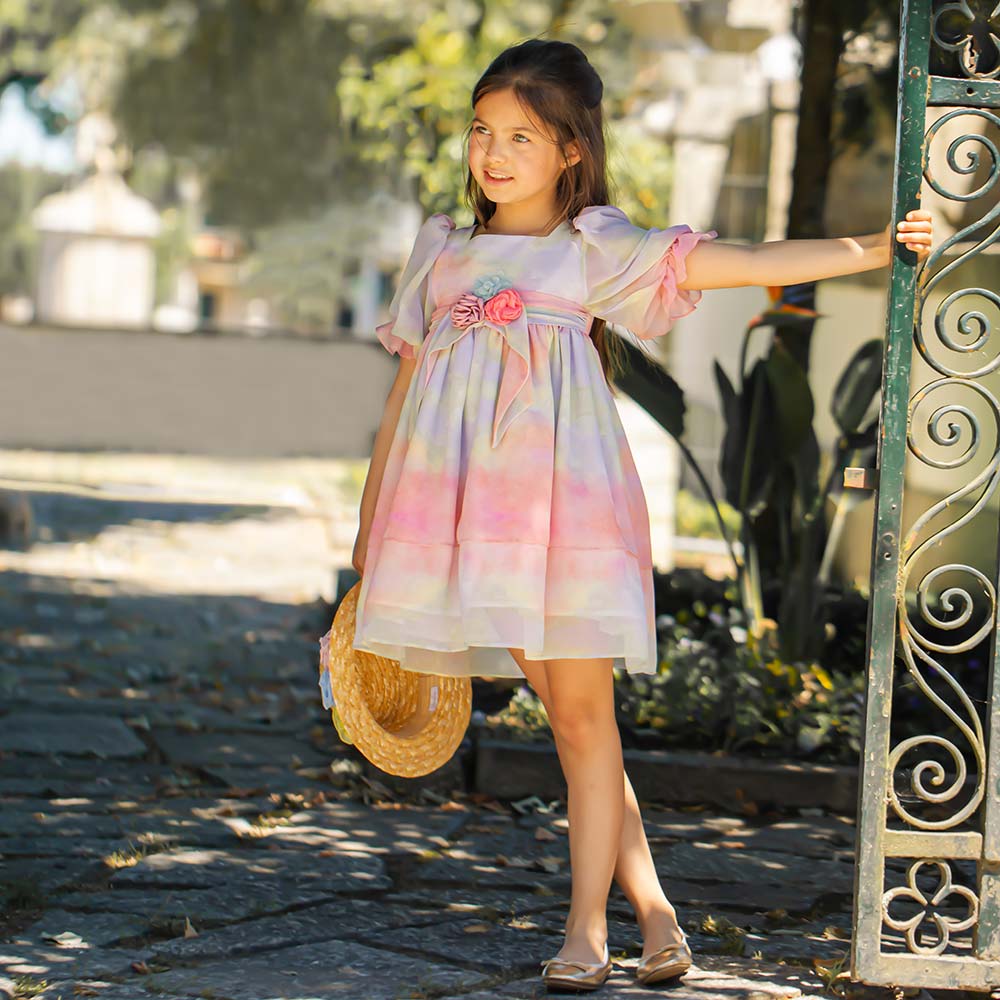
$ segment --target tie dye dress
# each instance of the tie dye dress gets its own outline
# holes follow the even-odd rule
[[[654,673],[657,661],[648,510],[628,442],[589,331],[594,316],[623,326],[642,339],[661,335],[698,304],[701,292],[680,290],[687,255],[700,241],[716,237],[681,225],[663,229],[637,227],[617,207],[602,205],[588,207],[544,236],[476,234],[439,212],[422,224],[378,338],[388,351],[417,360],[392,440],[373,516],[357,608],[354,647],[397,660],[406,670],[447,675],[523,676],[507,647],[522,649],[528,659],[610,657],[629,673]]]

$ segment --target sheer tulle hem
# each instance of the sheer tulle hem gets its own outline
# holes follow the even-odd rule
[[[631,673],[654,673],[656,669],[655,635],[644,622],[633,617],[561,615],[540,617],[537,611],[526,608],[500,607],[465,607],[460,617],[450,617],[435,611],[423,611],[386,605],[367,604],[366,623],[359,623],[353,647],[398,660],[405,670],[448,675],[523,677],[507,648],[522,649],[528,660],[613,657],[614,665]]]
[[[588,549],[502,541],[464,540],[459,545],[418,543],[383,537],[359,598],[354,646],[399,661],[405,669],[433,673],[478,676],[522,676],[507,648],[523,649],[528,659],[612,657],[627,672],[652,673],[656,668],[656,640],[653,614],[652,569],[625,548]]]

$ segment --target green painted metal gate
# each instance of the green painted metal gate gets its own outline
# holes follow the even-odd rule
[[[985,252],[1000,241],[1000,163],[999,2],[903,0],[893,219],[919,205],[921,189],[934,191],[965,216],[952,237],[940,242],[921,267],[901,244],[894,249],[885,348],[878,468],[859,481],[859,469],[846,481],[876,488],[868,636],[868,697],[861,780],[851,975],[871,984],[986,990],[1000,986],[1000,663],[998,607],[997,488],[1000,478],[1000,257]],[[924,509],[910,499],[912,474],[922,468],[925,481],[937,477],[939,492],[924,491]],[[933,719],[924,735],[908,734],[897,724],[909,708]],[[893,693],[908,686],[907,704],[894,707]]]

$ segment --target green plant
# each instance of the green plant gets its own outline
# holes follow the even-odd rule
[[[664,623],[669,630],[661,643],[661,664],[653,676],[635,675],[623,680],[624,710],[638,727],[658,733],[662,744],[732,752],[753,752],[843,760],[854,760],[860,748],[864,686],[864,674],[828,670],[815,661],[787,662],[777,654],[773,627],[757,637],[740,624],[736,608],[728,621],[712,611],[699,617],[713,616],[705,626],[692,628],[687,615]],[[695,606],[693,618],[702,610]]]
[[[27,1000],[40,994],[46,990],[48,986],[47,980],[40,980],[28,975],[19,975],[13,979],[13,987],[12,1000]]]
[[[720,533],[718,519],[710,501],[698,496],[686,489],[678,489],[675,499],[675,530],[677,535],[685,537],[718,539],[723,537]],[[722,500],[718,505],[723,522],[732,536],[738,534],[740,525],[740,514],[729,504]]]
[[[851,357],[834,390],[830,409],[841,433],[825,463],[813,428],[814,400],[802,359],[808,355],[795,340],[809,336],[816,313],[783,303],[772,288],[772,305],[747,325],[740,351],[735,385],[716,361],[715,372],[726,427],[718,462],[726,500],[736,512],[739,520],[724,516],[722,501],[715,496],[695,458],[683,443],[685,407],[683,393],[675,381],[636,350],[627,350],[632,364],[618,383],[674,437],[714,512],[719,531],[728,544],[750,633],[760,635],[770,616],[776,623],[781,656],[792,661],[820,657],[825,649],[830,602],[827,595],[832,559],[847,512],[866,498],[843,488],[843,469],[851,463],[868,464],[875,456],[878,420],[865,421],[879,392],[881,377],[881,340],[868,341]],[[749,346],[755,331],[766,328],[774,331],[766,353],[748,367]],[[825,517],[828,500],[836,505],[829,533]],[[732,538],[738,532],[743,554],[738,554]],[[822,465],[828,468],[821,484]],[[769,617],[766,603],[775,606]]]
[[[702,919],[700,927],[701,932],[718,938],[720,943],[718,949],[719,953],[740,956],[745,955],[746,943],[746,930],[724,917],[715,917],[709,914]]]
[[[857,760],[863,723],[865,672],[824,666],[815,661],[786,662],[778,653],[774,623],[767,621],[760,637],[748,632],[740,607],[694,599],[674,613],[658,615],[660,664],[655,675],[621,675],[616,682],[616,711],[624,745],[642,748],[676,748],[852,763]],[[513,739],[530,740],[548,737],[548,723],[542,703],[527,685],[521,685],[503,710],[487,718]]]

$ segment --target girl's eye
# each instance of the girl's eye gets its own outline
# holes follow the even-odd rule
[[[480,134],[488,134],[488,130],[485,126],[477,125],[474,130]],[[526,142],[530,142],[530,139],[526,136],[520,133],[514,133],[514,139],[522,139]]]

